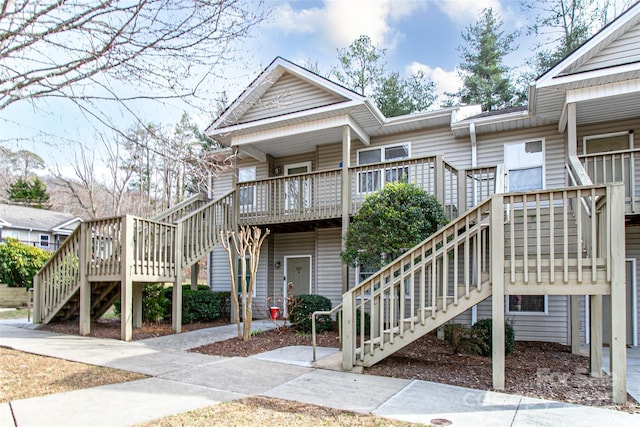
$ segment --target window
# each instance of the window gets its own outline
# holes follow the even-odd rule
[[[504,158],[508,173],[508,188],[510,192],[519,192],[540,189],[544,188],[544,144],[542,140],[538,140],[511,144],[504,145]]]
[[[541,295],[509,295],[507,298],[507,313],[512,314],[547,314],[547,306],[548,301],[547,296]]]
[[[239,201],[239,205],[246,207],[255,205],[255,186],[244,186],[239,189],[238,195]],[[254,166],[252,167],[247,167],[239,168],[238,173],[238,183],[253,181],[256,179],[256,167]]]
[[[382,167],[359,172],[358,177],[358,192],[363,193],[371,192],[379,190],[386,182],[393,182],[409,179],[409,168],[405,166],[398,166],[396,167]],[[364,165],[403,160],[410,157],[410,142],[397,145],[359,150],[357,154],[358,165]]]
[[[49,247],[49,236],[47,235],[42,235],[41,233],[40,238],[40,247]]]
[[[583,141],[581,161],[584,166],[587,173],[594,184],[600,184],[621,181],[625,183],[625,195],[630,198],[632,186],[630,184],[634,167],[634,154],[628,150],[633,150],[634,146],[634,133],[631,131],[625,131],[599,135],[585,136]]]
[[[508,192],[521,192],[541,189],[545,188],[544,173],[544,140],[527,141],[504,145],[504,156],[505,166],[508,172]],[[507,299],[507,313],[513,314],[522,313],[532,313],[547,314],[547,297],[542,295],[510,295]],[[516,204],[515,209],[523,209],[522,204]]]

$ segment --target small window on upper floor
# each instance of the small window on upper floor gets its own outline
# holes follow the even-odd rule
[[[49,247],[49,236],[47,235],[41,234],[40,237],[40,247]]]
[[[238,194],[239,200],[239,206],[254,206],[255,202],[255,186],[251,186],[247,187],[240,187]],[[241,183],[246,182],[255,181],[256,177],[256,169],[255,165],[250,167],[242,167],[238,169],[238,182]]]
[[[358,173],[358,193],[366,193],[379,190],[387,182],[394,182],[402,180],[409,181],[409,168],[405,166],[395,166],[391,167],[384,167],[367,170],[363,170]],[[398,161],[410,158],[410,143],[399,144],[369,149],[358,150],[358,165],[360,166],[384,162]]]

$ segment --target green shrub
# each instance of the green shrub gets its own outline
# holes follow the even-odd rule
[[[478,338],[473,332],[471,327],[464,324],[451,323],[444,326],[444,340],[448,343],[453,354],[463,353],[478,354],[483,354],[486,343]]]
[[[288,320],[295,330],[305,333],[312,333],[312,314],[316,311],[329,311],[332,307],[331,301],[326,297],[319,295],[301,294],[303,295],[297,295],[289,302],[288,313],[289,313]],[[330,315],[321,315],[316,320],[316,332],[329,331],[333,328]]]
[[[481,342],[482,342],[480,355],[488,356],[492,354],[492,319],[484,319],[479,321],[472,326],[471,331],[475,338]],[[508,354],[512,353],[515,347],[515,335],[514,330],[511,324],[505,322],[505,353]]]
[[[168,307],[170,313],[171,300],[166,298],[166,289],[162,283],[148,283],[143,284],[142,295],[142,315],[143,321],[158,321],[164,319]],[[119,317],[121,313],[121,301],[119,297],[114,304],[114,311]]]
[[[33,278],[50,257],[51,253],[42,249],[19,242],[17,239],[7,238],[5,242],[0,244],[0,283],[5,283],[12,287],[31,287],[33,282]]]
[[[183,285],[182,290],[182,324],[200,321],[209,321],[216,320],[226,317],[227,305],[230,296],[230,292],[213,292],[205,285],[198,285],[198,290],[191,290],[190,285]],[[165,295],[169,302],[165,316],[167,318],[171,318],[173,287],[165,289]]]

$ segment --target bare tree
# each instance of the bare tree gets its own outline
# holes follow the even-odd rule
[[[259,264],[261,247],[266,237],[270,234],[270,230],[266,229],[263,234],[262,230],[257,227],[242,226],[238,232],[225,231],[220,231],[220,236],[222,244],[228,255],[231,279],[231,293],[235,310],[235,317],[237,326],[238,338],[242,337],[243,341],[249,341],[251,334],[253,292]],[[242,314],[242,319],[239,315],[239,310],[238,291],[236,281],[236,273],[233,254],[234,250],[240,261],[240,277]],[[241,319],[243,322],[242,334],[241,336],[240,323]],[[247,267],[249,275],[247,278]],[[244,260],[247,259],[248,263]]]
[[[0,110],[18,101],[48,97],[62,97],[87,106],[87,102],[104,99],[124,102],[134,99],[192,98],[206,88],[210,79],[221,76],[220,65],[232,57],[236,41],[247,36],[252,28],[264,19],[266,12],[262,3],[243,0],[141,0],[130,2],[119,0],[105,0],[98,2],[75,0],[0,0]],[[141,91],[130,96],[132,86]],[[125,81],[126,85],[113,83]]]

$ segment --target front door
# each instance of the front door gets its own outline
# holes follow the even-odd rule
[[[626,263],[626,316],[627,320],[626,329],[626,345],[634,345],[634,338],[635,333],[634,322],[634,309],[636,293],[635,292],[636,287],[635,280],[635,268],[636,266],[635,259],[627,259],[625,265]],[[610,297],[606,294],[603,298],[603,343],[609,344],[611,335],[610,332],[611,328],[610,305]]]
[[[304,162],[300,163],[285,165],[284,171],[286,176],[295,176],[286,180],[285,207],[286,211],[299,211],[308,208],[310,205],[309,201],[310,197],[310,178],[306,175],[302,175],[311,171],[311,162]]]
[[[285,299],[294,295],[311,294],[311,256],[306,255],[304,256],[288,256],[284,258],[285,264],[284,292]],[[292,288],[288,290],[288,284],[292,283]]]

